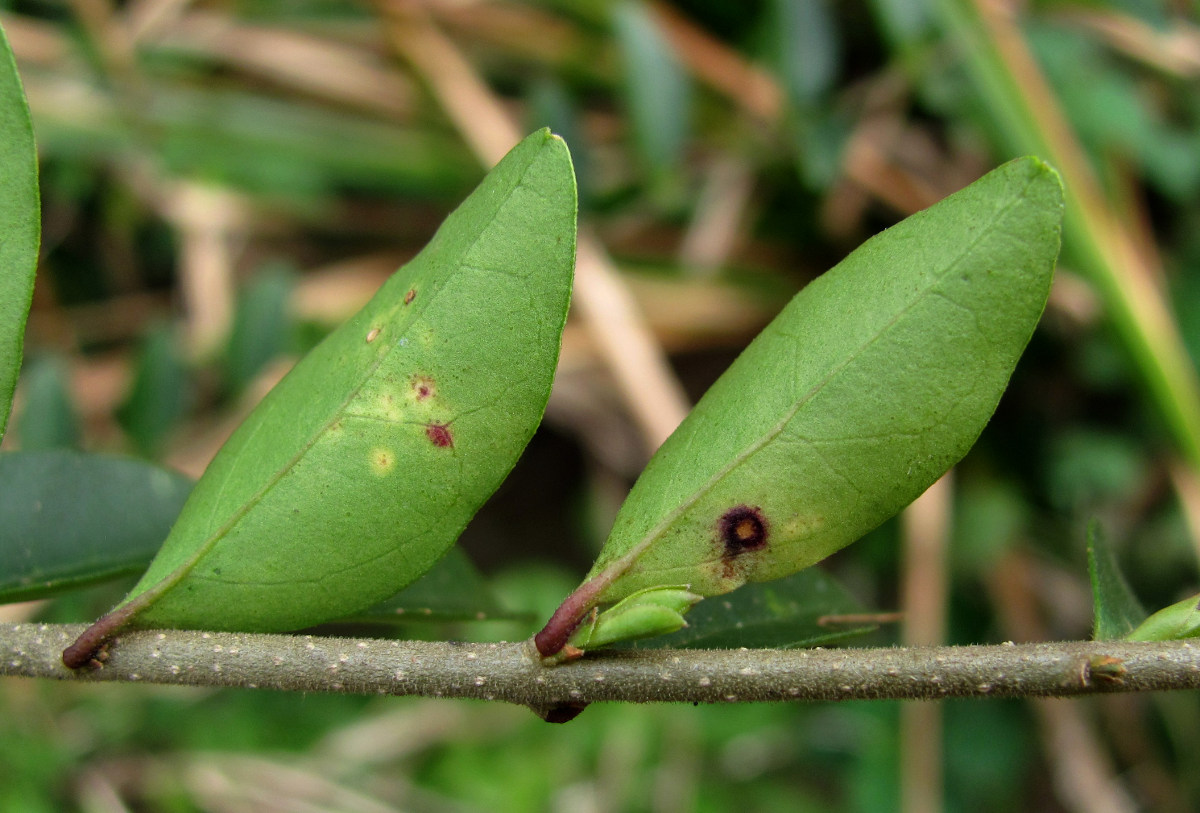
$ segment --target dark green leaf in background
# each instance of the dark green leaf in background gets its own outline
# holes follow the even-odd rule
[[[806,106],[830,89],[836,79],[840,60],[840,35],[830,14],[828,0],[772,0],[767,20],[768,52],[785,87],[794,101]]]
[[[38,255],[41,221],[39,200],[37,155],[29,113],[14,59],[4,32],[0,28],[0,439],[4,436],[21,363],[25,322],[31,301]]]
[[[391,598],[353,617],[352,621],[374,623],[395,623],[415,621],[463,621],[508,620],[525,615],[508,612],[495,595],[484,577],[461,549],[455,546],[427,572],[414,582]]]
[[[118,421],[140,453],[150,457],[155,457],[187,411],[191,384],[187,368],[180,349],[176,330],[168,324],[160,324],[150,328],[142,343],[130,392],[116,412]]]
[[[136,459],[62,451],[14,452],[0,455],[0,580],[0,603],[28,600],[143,570],[153,557],[178,514],[192,486],[187,478]]]
[[[686,615],[687,626],[674,633],[636,642],[632,646],[640,649],[663,648],[793,648],[826,645],[875,630],[876,625],[862,620],[839,621],[838,617],[862,616],[866,611],[840,584],[818,568],[811,568],[772,582],[747,585],[725,596],[700,602]]]
[[[690,131],[691,88],[688,77],[681,67],[645,5],[640,2],[622,2],[613,9],[614,32],[625,63],[625,91],[636,144],[649,168],[656,172],[664,172],[678,165]]]
[[[225,355],[225,375],[228,388],[234,392],[239,392],[268,364],[291,349],[293,324],[288,309],[289,301],[295,286],[295,275],[288,265],[274,262],[259,270],[239,294],[232,327]]]
[[[1087,529],[1088,565],[1094,604],[1094,640],[1111,640],[1123,637],[1136,627],[1145,617],[1145,613],[1122,574],[1112,547],[1098,522],[1093,519]]]
[[[22,377],[22,403],[14,422],[14,428],[22,451],[36,451],[52,449],[77,449],[80,444],[80,424],[70,397],[67,368],[63,359],[54,355],[35,359],[26,365]]]

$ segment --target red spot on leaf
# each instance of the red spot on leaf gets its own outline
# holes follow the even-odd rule
[[[433,423],[426,425],[426,436],[435,446],[446,448],[453,447],[453,438],[449,426],[445,424]]]
[[[423,401],[433,396],[436,392],[435,383],[431,377],[418,375],[412,377],[411,382],[412,389],[418,401]]]

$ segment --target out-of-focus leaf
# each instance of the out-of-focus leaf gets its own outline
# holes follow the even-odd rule
[[[295,629],[361,612],[417,579],[445,554],[471,517],[507,475],[541,420],[554,374],[571,289],[575,241],[575,187],[568,151],[563,141],[543,129],[520,142],[448,218],[425,250],[390,278],[366,306],[298,363],[241,425],[208,466],[154,562],[123,603],[88,630],[63,659],[79,666],[111,632],[125,625],[265,631]]]
[[[4,32],[0,28],[0,439],[4,436],[21,363],[25,324],[31,301],[39,248],[41,219],[39,202],[37,153],[28,109],[14,59]]]
[[[295,285],[295,276],[288,267],[276,264],[259,270],[240,294],[225,355],[225,371],[227,384],[232,391],[240,391],[271,361],[288,350],[291,345],[291,332],[293,327],[288,309],[288,304]]]
[[[356,116],[250,94],[210,91],[190,93],[179,88],[157,97],[149,114],[163,131],[162,159],[177,174],[192,175],[255,192],[276,195],[308,195],[328,192],[345,185],[374,190],[421,192],[445,198],[467,188],[478,171],[458,141],[415,128],[401,128]]]
[[[903,50],[910,48],[931,30],[933,13],[931,9],[929,0],[872,0],[871,4],[882,31],[894,45]]]
[[[153,456],[159,451],[167,437],[186,412],[190,387],[187,369],[178,348],[175,330],[170,325],[160,325],[150,329],[143,342],[131,391],[116,413],[119,423],[142,454]]]
[[[639,151],[649,167],[656,172],[663,172],[679,164],[690,129],[691,86],[687,77],[645,6],[640,2],[622,2],[613,9],[613,19],[616,37],[625,63],[625,90],[631,122]]]
[[[1112,640],[1126,635],[1138,625],[1146,615],[1123,576],[1112,548],[1098,522],[1094,520],[1089,523],[1087,534],[1088,548],[1088,565],[1094,604],[1094,640]]]
[[[72,404],[68,387],[66,366],[61,359],[54,357],[43,357],[27,365],[22,380],[22,407],[15,420],[15,428],[22,451],[36,451],[64,448],[71,449],[78,448],[80,441],[79,421]]]
[[[794,101],[807,106],[828,90],[836,78],[839,58],[839,34],[831,18],[827,0],[772,0],[767,18],[767,31],[769,51],[786,88]]]
[[[420,621],[434,621],[511,620],[525,617],[529,614],[509,612],[500,602],[483,576],[460,548],[454,547],[425,574],[391,598],[349,619],[356,622],[385,623]]]
[[[1028,520],[1029,508],[1018,493],[1004,481],[992,482],[979,483],[965,482],[957,491],[951,552],[955,563],[975,574],[989,569],[1020,535]]]
[[[701,596],[720,595],[748,582],[769,581],[803,569],[856,540],[918,496],[969,450],[991,416],[1044,307],[1057,255],[1063,191],[1055,171],[1033,157],[1006,163],[974,184],[875,237],[799,293],[720,378],[650,461],[620,510],[608,540],[583,585],[566,600],[536,639],[543,656],[559,653],[568,633],[591,607],[659,586],[684,585]]]
[[[192,486],[188,478],[144,462],[125,458],[59,450],[34,452],[21,451],[0,455],[0,582],[0,603],[28,600],[143,570],[154,556],[178,514]]]
[[[1153,614],[1142,623],[1124,636],[1127,640],[1140,641],[1155,641],[1176,640],[1186,638],[1200,637],[1200,595],[1195,595],[1159,611]]]
[[[1054,439],[1046,469],[1047,491],[1057,506],[1064,510],[1078,509],[1131,494],[1145,478],[1147,468],[1138,444],[1131,438],[1114,433],[1077,428],[1060,431]]]
[[[878,625],[853,619],[847,623],[837,621],[838,617],[862,616],[867,610],[837,582],[818,568],[811,568],[772,582],[747,585],[727,595],[702,601],[686,615],[687,626],[671,634],[632,643],[632,648],[795,648],[825,645],[873,631]]]

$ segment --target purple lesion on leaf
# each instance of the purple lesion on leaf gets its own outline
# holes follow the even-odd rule
[[[743,553],[763,548],[768,544],[769,532],[769,524],[761,509],[743,504],[727,510],[718,521],[718,531],[720,540],[723,546],[723,555],[727,560],[736,557]]]
[[[413,393],[418,401],[423,401],[436,395],[436,386],[434,380],[428,376],[422,375],[414,375],[409,382]]]
[[[426,424],[425,433],[430,442],[434,445],[441,448],[452,448],[454,445],[454,439],[449,424],[435,423]]]

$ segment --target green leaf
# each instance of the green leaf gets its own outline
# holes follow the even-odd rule
[[[31,301],[40,239],[40,215],[37,155],[29,113],[13,55],[2,29],[0,29],[0,438],[4,437],[22,358],[24,328]]]
[[[542,655],[554,654],[590,607],[661,585],[686,584],[698,595],[721,595],[747,582],[772,580],[807,567],[858,538],[914,499],[969,450],[991,415],[1045,305],[1059,243],[1063,191],[1054,170],[1033,157],[1008,163],[964,190],[875,237],[798,294],[722,376],[648,464],[619,513],[610,536],[585,583],[566,600],[537,638]]]
[[[291,630],[359,612],[389,597],[428,570],[449,548],[473,514],[506,476],[540,422],[551,385],[571,289],[575,230],[575,187],[566,144],[542,130],[517,145],[447,221],[420,255],[394,275],[365,307],[302,360],[263,401],[214,458],[151,567],[122,605],[83,636],[65,660],[78,666],[110,632],[124,624],[256,631]]]
[[[373,623],[391,623],[416,621],[435,621],[510,620],[524,615],[510,612],[501,604],[482,575],[461,548],[454,547],[427,572],[410,585],[387,600],[349,619],[354,622]]]
[[[1146,615],[1122,574],[1111,546],[1097,521],[1092,519],[1087,528],[1088,565],[1094,604],[1094,640],[1114,640],[1128,634],[1144,619]]]
[[[772,582],[747,585],[724,597],[700,602],[687,616],[687,626],[672,634],[637,642],[634,648],[795,648],[825,645],[876,630],[877,624],[853,619],[865,615],[864,607],[836,581],[818,568],[811,568]],[[838,622],[839,616],[850,620]]]
[[[702,598],[688,591],[685,586],[668,586],[640,591],[626,598],[581,626],[572,636],[569,643],[578,650],[601,648],[616,642],[663,635],[677,631],[687,625],[682,615]]]
[[[138,451],[148,456],[156,456],[173,430],[187,411],[190,394],[190,382],[187,368],[177,342],[176,332],[170,325],[161,324],[150,328],[143,341],[132,386],[128,395],[117,411],[116,417]]]
[[[259,371],[274,359],[288,351],[292,341],[292,323],[288,307],[295,284],[294,274],[286,264],[272,263],[260,269],[246,287],[240,292],[224,360],[224,373],[228,387],[236,392],[245,388]]]
[[[191,488],[191,482],[182,476],[134,459],[59,450],[0,454],[0,603],[29,600],[144,570],[177,516]]]
[[[691,90],[688,79],[644,4],[637,2],[621,2],[613,8],[614,32],[625,63],[625,92],[637,147],[649,167],[655,171],[665,171],[679,163],[688,136],[690,120]]]
[[[769,55],[785,87],[793,99],[804,105],[812,103],[832,86],[838,71],[840,35],[831,16],[827,0],[773,0],[769,7],[766,29]]]
[[[1155,613],[1123,637],[1127,640],[1136,641],[1161,641],[1200,637],[1200,595],[1195,595]]]
[[[80,443],[79,420],[72,403],[67,381],[68,373],[65,362],[59,357],[44,357],[26,365],[22,380],[22,406],[13,424],[23,452],[61,448],[78,448]]]

